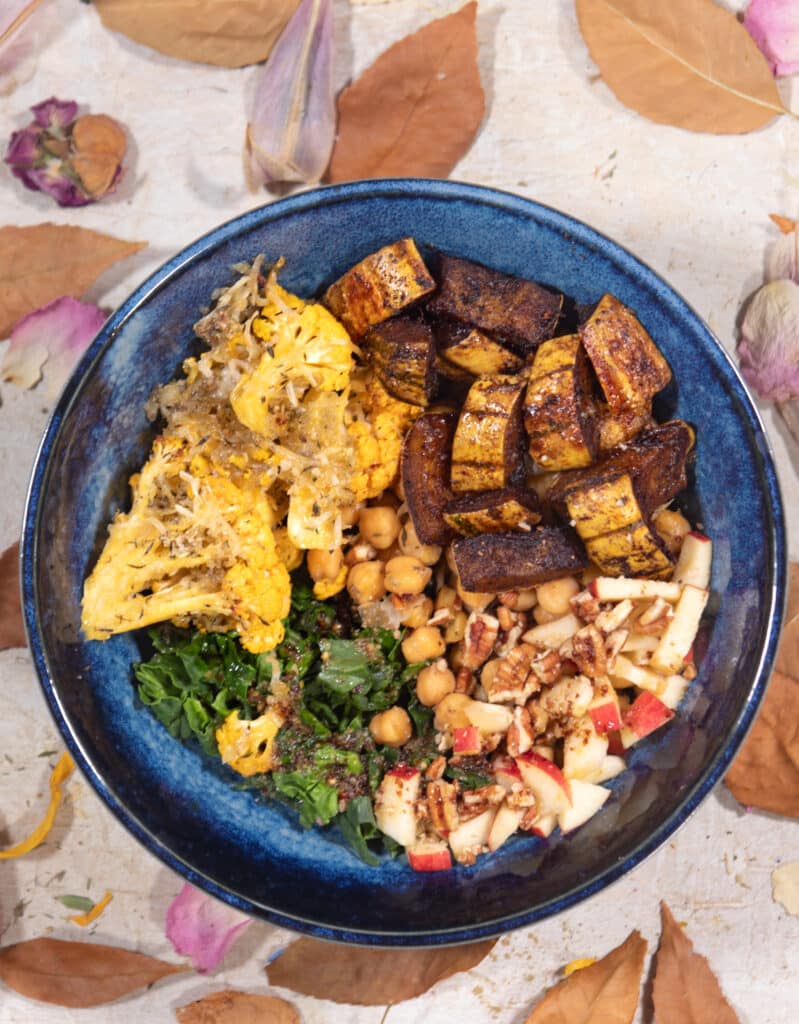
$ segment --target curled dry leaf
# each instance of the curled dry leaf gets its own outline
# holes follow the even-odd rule
[[[477,65],[476,5],[473,1],[451,15],[435,20],[388,49],[350,86],[342,91],[338,103],[338,133],[327,177],[330,182],[397,176],[446,177],[471,145],[484,115],[484,96]]]
[[[175,1010],[175,1016],[180,1024],[300,1024],[300,1016],[295,1007],[286,1001],[276,997],[252,994],[233,990],[226,990],[209,995]]]
[[[780,866],[772,872],[772,896],[775,901],[780,903],[789,914],[799,917],[799,862],[792,862]]]
[[[694,952],[693,945],[674,918],[666,904],[661,902],[662,931],[656,962],[653,996],[657,1024],[740,1024],[739,1019],[724,996],[718,982],[705,957]]]
[[[0,651],[12,647],[25,647],[27,642],[22,618],[19,573],[19,544],[15,543],[0,554]]]
[[[239,67],[260,62],[266,59],[281,32],[298,5],[298,0],[193,0],[94,0],[94,4],[105,26],[164,54],[186,60],[226,67]]]
[[[437,983],[459,972],[470,970],[483,960],[493,948],[495,940],[450,947],[412,950],[406,949],[380,950],[327,944],[305,937],[291,943],[282,954],[265,968],[270,984],[302,994],[341,1003],[371,1006],[395,1004],[421,995]]]
[[[748,33],[732,14],[710,0],[576,0],[579,27],[603,78],[620,101],[651,120],[699,132],[739,134],[764,126],[778,114],[786,112],[767,62]]]
[[[527,1019],[526,1024],[598,1024],[632,1024],[638,1003],[641,978],[647,944],[638,931],[633,931],[624,942],[598,961],[573,973],[549,991],[535,1007]]]
[[[144,248],[145,242],[128,242],[84,228],[44,223],[28,227],[7,226],[0,228],[0,339],[7,338],[12,328],[22,317],[62,296],[80,297],[99,276],[112,265]]]
[[[11,988],[28,998],[69,1008],[85,1008],[106,1004],[152,984],[163,977],[186,970],[183,966],[168,963],[142,954],[112,946],[44,938],[19,943],[0,949],[0,979]]]
[[[725,778],[725,783],[739,802],[746,806],[753,806],[779,814],[799,818],[799,562],[791,564],[787,611],[774,674],[769,685],[762,707],[748,736]]]
[[[215,968],[222,960],[235,940],[251,923],[251,919],[239,911],[186,883],[167,909],[166,920],[166,934],[178,954],[190,957],[195,968],[202,972]]]

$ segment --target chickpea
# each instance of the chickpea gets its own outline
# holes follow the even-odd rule
[[[554,621],[558,617],[545,609],[542,605],[539,604],[533,609],[532,614],[536,624],[541,625]]]
[[[485,663],[482,668],[480,674],[480,682],[483,687],[489,689],[496,675],[502,660],[501,658],[494,658]]]
[[[385,564],[392,560],[393,558],[398,557],[400,553],[400,549],[398,544],[394,541],[388,548],[379,550],[377,553],[377,557]]]
[[[547,612],[556,617],[567,614],[571,609],[570,600],[580,591],[580,587],[576,579],[572,577],[565,577],[540,584],[536,589],[539,605]]]
[[[465,657],[465,644],[463,640],[450,646],[447,652],[447,660],[453,672],[457,673],[463,665]]]
[[[400,522],[395,509],[385,506],[376,506],[362,509],[360,514],[359,521],[360,532],[363,539],[379,550],[389,548],[396,540],[400,531]]]
[[[441,731],[467,727],[471,724],[465,710],[472,704],[472,699],[465,694],[453,692],[445,696],[436,707],[434,722],[436,730]]]
[[[415,629],[405,637],[402,643],[402,652],[407,663],[411,664],[441,657],[444,653],[446,648],[441,632],[436,627],[422,626]]]
[[[384,569],[383,563],[379,561],[358,562],[349,569],[346,585],[347,590],[355,605],[361,605],[378,600],[385,595]]]
[[[447,644],[452,644],[460,641],[464,638],[468,619],[467,614],[462,610],[455,610],[445,627],[444,639]]]
[[[412,724],[408,713],[401,707],[396,705],[373,716],[369,724],[369,730],[376,744],[398,747],[408,742],[412,735]]]
[[[428,566],[434,566],[440,559],[442,552],[442,547],[435,545],[424,545],[419,539],[412,521],[408,520],[401,528],[399,535],[399,548],[403,554],[415,557]]]
[[[316,582],[336,579],[344,563],[343,553],[339,547],[333,551],[309,550],[307,556],[307,568],[312,579]]]
[[[436,596],[435,601],[435,609],[438,610],[444,608],[453,608],[456,604],[457,599],[457,594],[454,588],[445,585],[441,587]]]
[[[420,702],[427,707],[432,707],[436,705],[455,689],[455,677],[443,658],[420,670],[416,680],[416,693]]]
[[[672,554],[678,554],[685,536],[691,530],[691,526],[687,519],[678,511],[663,508],[654,518],[653,526],[658,534]]]
[[[402,594],[421,594],[432,576],[432,570],[417,559],[410,556],[400,555],[387,562],[385,568],[385,582],[386,588],[393,593]]]
[[[407,609],[400,612],[400,620],[403,625],[413,629],[426,625],[432,614],[433,610],[433,601],[429,598],[420,596],[413,598]]]

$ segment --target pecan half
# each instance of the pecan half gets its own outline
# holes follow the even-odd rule
[[[607,675],[607,659],[604,638],[595,625],[589,624],[577,632],[573,638],[573,647],[571,657],[576,663],[582,673],[592,678]]]
[[[457,791],[455,785],[439,780],[428,784],[426,791],[429,818],[433,828],[444,838],[457,826],[459,820],[457,806]]]
[[[499,620],[493,616],[478,612],[472,612],[467,619],[464,641],[465,645],[463,665],[473,671],[479,669],[492,653],[499,631]]]

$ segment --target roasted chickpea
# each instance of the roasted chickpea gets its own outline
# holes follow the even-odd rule
[[[373,716],[369,724],[369,730],[376,744],[398,747],[408,742],[412,735],[412,722],[407,712],[401,706],[394,706]]]
[[[419,701],[428,708],[436,705],[448,694],[454,692],[455,686],[455,677],[444,659],[438,659],[437,661],[421,670],[416,678],[416,691]]]
[[[472,703],[472,699],[465,694],[453,692],[445,696],[436,707],[434,725],[437,730],[441,731],[468,727],[471,723],[465,711]]]
[[[343,553],[339,547],[331,552],[320,550],[309,550],[307,554],[307,568],[312,579],[316,582],[324,580],[334,580],[338,575],[344,563]]]
[[[400,522],[395,509],[385,506],[376,506],[362,509],[359,519],[360,536],[378,550],[388,549],[396,540],[400,531]]]
[[[419,539],[412,521],[410,519],[401,526],[399,537],[399,548],[403,554],[415,557],[428,566],[434,566],[440,559],[442,552],[442,547],[435,545],[425,545]]]
[[[386,589],[397,594],[420,594],[424,590],[432,575],[432,570],[416,558],[405,555],[400,555],[387,562],[385,568],[385,581]]]
[[[554,621],[558,616],[548,611],[539,603],[532,611],[532,615],[537,625],[540,625]]]
[[[346,587],[349,594],[355,604],[360,605],[379,600],[385,593],[384,570],[383,563],[379,561],[367,561],[354,564],[348,572]]]
[[[410,628],[417,628],[426,625],[433,612],[433,603],[432,599],[420,595],[413,598],[407,609],[400,610],[400,620],[403,625]]]
[[[421,662],[440,657],[444,654],[446,647],[440,631],[436,627],[428,626],[422,626],[415,629],[405,637],[402,643],[402,652],[405,659],[409,664]]]
[[[686,534],[691,531],[691,526],[687,519],[678,511],[663,508],[654,518],[653,524],[657,533],[663,541],[671,553],[676,555],[679,551]]]
[[[549,581],[539,585],[536,590],[539,606],[552,615],[558,617],[565,615],[570,611],[570,600],[581,590],[577,580],[572,577],[567,577]]]
[[[451,613],[451,617],[445,626],[445,631],[444,635],[445,643],[450,644],[456,643],[464,639],[468,618],[467,614],[459,608]]]
[[[492,683],[500,666],[502,658],[494,658],[484,664],[480,672],[480,682],[483,687],[490,689]]]

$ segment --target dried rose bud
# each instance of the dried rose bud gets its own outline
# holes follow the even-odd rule
[[[761,51],[769,62],[773,73],[778,76],[792,75],[799,72],[799,5],[796,0],[751,0],[744,16],[744,25]]]
[[[48,193],[62,206],[81,206],[97,201],[114,190],[122,175],[122,162],[126,149],[126,135],[118,123],[106,115],[84,115],[78,118],[78,105],[73,101],[61,101],[53,97],[31,108],[35,118],[27,127],[12,134],[5,158],[13,173],[27,188]]]
[[[741,326],[741,336],[738,347],[741,371],[747,381],[762,398],[780,402],[799,397],[799,284],[791,280],[777,280],[764,285],[754,296],[747,307]]]
[[[790,280],[799,283],[799,235],[798,226],[795,222],[791,222],[786,218],[782,218],[785,225],[793,224],[791,231],[783,228],[783,232],[771,248],[766,258],[766,281]]]

